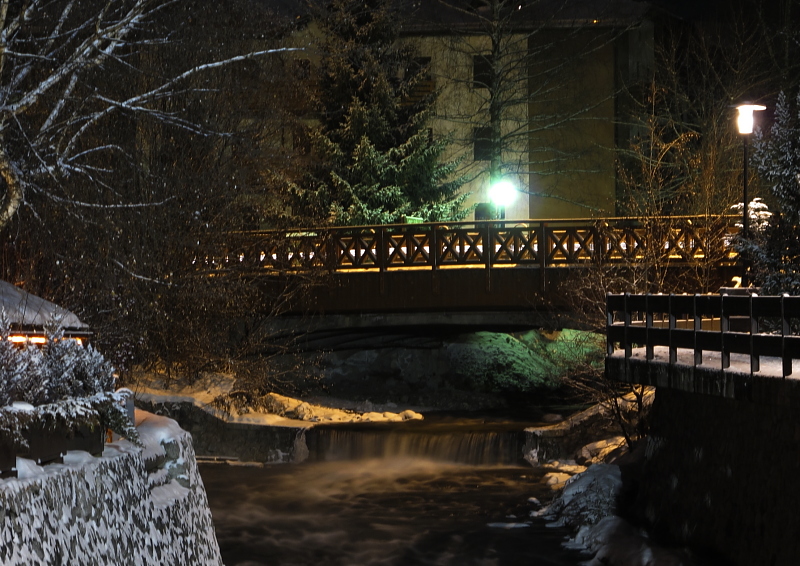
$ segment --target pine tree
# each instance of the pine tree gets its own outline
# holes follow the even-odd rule
[[[292,187],[296,213],[309,221],[343,225],[375,224],[401,222],[404,216],[417,216],[429,221],[462,219],[467,213],[461,209],[466,196],[457,194],[464,180],[451,178],[458,164],[441,162],[448,141],[433,139],[426,126],[435,96],[411,97],[414,87],[423,79],[425,70],[417,64],[412,49],[399,43],[399,14],[387,0],[335,0],[316,10],[315,20],[323,35],[321,45],[322,54],[313,96],[320,123],[309,132],[315,162],[305,176]]]
[[[793,105],[782,91],[776,104],[775,121],[768,135],[761,132],[756,133],[754,157],[754,163],[760,177],[769,186],[779,208],[762,231],[755,230],[749,242],[743,242],[744,251],[752,258],[755,279],[767,294],[789,293],[795,295],[800,294],[800,92]]]

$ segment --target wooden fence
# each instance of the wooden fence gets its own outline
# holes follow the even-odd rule
[[[661,261],[676,266],[695,265],[702,262],[718,265],[736,265],[737,255],[730,244],[737,229],[731,216],[703,222],[693,217],[663,217],[644,223],[622,218],[592,219],[430,223],[328,228],[307,230],[243,232],[230,235],[224,249],[210,256],[196,259],[196,263],[207,269],[243,268],[247,269],[288,271],[321,268],[333,271],[424,269],[516,267],[572,267],[593,264],[630,264]]]
[[[721,369],[730,368],[730,353],[750,355],[750,374],[760,371],[760,358],[765,356],[781,358],[782,362],[782,374],[784,378],[792,374],[792,358],[800,358],[800,336],[792,333],[800,324],[800,296],[717,295],[655,295],[609,294],[607,298],[607,354],[612,355],[616,349],[624,349],[626,358],[631,358],[633,348],[644,347],[646,360],[653,360],[655,346],[669,347],[668,364],[676,364],[678,348],[692,350],[694,366],[702,364],[704,351],[721,352]]]

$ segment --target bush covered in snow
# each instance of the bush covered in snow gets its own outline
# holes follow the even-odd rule
[[[72,429],[79,425],[108,428],[135,442],[138,437],[124,410],[127,394],[113,392],[115,381],[114,368],[91,346],[84,347],[75,340],[64,339],[62,329],[54,329],[49,333],[47,343],[41,348],[31,345],[20,347],[8,340],[10,326],[5,316],[0,316],[0,435],[17,447],[25,449],[26,443],[20,432],[36,423],[37,427],[50,431],[60,426]]]

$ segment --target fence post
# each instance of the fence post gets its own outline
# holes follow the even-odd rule
[[[540,274],[540,288],[542,293],[546,291],[547,283],[546,273],[547,267],[547,258],[548,254],[547,247],[547,226],[545,222],[540,222],[539,227],[537,230],[537,259],[539,260]]]
[[[673,331],[675,330],[677,317],[673,311],[673,294],[668,295],[668,307],[669,311],[668,315],[669,351],[669,364],[673,365],[677,363],[677,347],[673,343]]]
[[[654,359],[654,346],[651,339],[651,333],[653,326],[653,314],[650,302],[651,294],[648,292],[645,296],[645,330],[646,352],[646,360],[650,361]]]
[[[720,295],[720,340],[721,362],[722,370],[730,368],[730,352],[725,349],[725,337],[729,330],[729,317],[727,314],[725,307],[725,297],[728,295]]]
[[[698,314],[698,294],[695,292],[692,302],[694,335],[693,333],[694,351],[694,366],[702,365],[702,358],[703,352],[701,347],[699,347],[698,335],[698,331],[702,331],[702,318],[700,314]]]
[[[760,357],[754,347],[754,335],[759,333],[758,319],[754,314],[754,310],[753,306],[754,298],[752,293],[750,293],[748,299],[748,312],[750,320],[749,329],[749,336],[750,366],[751,374],[759,371],[760,367]]]
[[[376,235],[377,239],[376,246],[377,250],[377,261],[379,265],[379,269],[383,274],[387,269],[387,258],[385,226],[380,226]]]
[[[493,249],[494,244],[492,236],[494,226],[493,223],[486,223],[485,226],[483,250],[485,271],[485,288],[487,293],[491,291],[491,273]]]
[[[629,330],[631,323],[631,316],[628,299],[630,297],[630,293],[626,292],[624,295],[624,299],[623,303],[624,307],[623,319],[624,325],[624,330],[623,334],[624,336],[625,358],[627,359],[632,356],[632,346],[629,334]]]
[[[607,343],[607,355],[613,355],[614,351],[614,346],[613,341],[611,337],[611,332],[610,327],[613,327],[614,317],[613,312],[610,308],[610,299],[611,293],[606,293],[606,313],[607,327],[606,331]]]
[[[434,224],[430,227],[431,234],[430,239],[430,250],[429,255],[432,267],[434,271],[438,269],[440,260],[439,254],[438,237],[438,225]]]
[[[789,317],[786,310],[785,299],[787,295],[785,292],[781,297],[781,347],[782,369],[782,374],[784,379],[793,372],[792,356],[790,352],[787,352],[786,343],[786,336],[790,334],[790,330]]]

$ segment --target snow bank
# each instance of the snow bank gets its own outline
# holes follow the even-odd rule
[[[572,526],[593,525],[597,523],[603,518],[614,513],[616,508],[616,500],[622,487],[621,473],[618,466],[606,464],[596,464],[569,479],[566,483],[562,492],[547,509],[541,515],[552,522],[552,526]]]
[[[137,400],[155,404],[174,403],[189,403],[226,422],[259,426],[278,426],[294,428],[308,428],[319,423],[398,422],[423,419],[422,415],[412,410],[405,410],[401,412],[383,411],[368,411],[362,412],[331,407],[271,393],[241,405],[230,403],[227,411],[220,410],[214,405],[219,401],[227,401],[241,393],[233,390],[235,378],[221,374],[205,373],[199,379],[187,384],[175,380],[168,382],[154,374],[142,374],[137,376],[137,382],[132,386]]]
[[[25,459],[18,459],[19,478],[0,480],[0,563],[7,566],[57,564],[103,565],[158,564],[173,566],[222,564],[204,488],[196,466],[191,436],[169,419],[137,411],[137,421],[144,450],[124,440],[107,445],[101,457],[95,458],[83,452],[69,452],[62,463],[40,467]]]
[[[693,562],[689,553],[683,550],[665,549],[649,539],[646,532],[635,527],[616,515],[617,501],[622,485],[621,474],[618,466],[609,464],[597,464],[589,466],[584,472],[575,475],[567,481],[563,490],[550,506],[535,514],[549,520],[548,527],[573,527],[576,531],[575,536],[566,543],[565,547],[583,551],[594,556],[584,566],[690,566]]]

